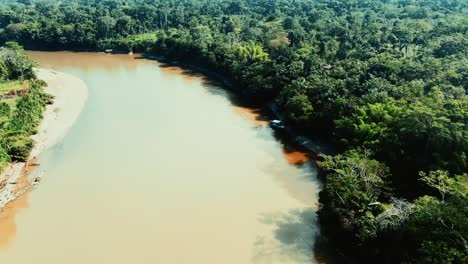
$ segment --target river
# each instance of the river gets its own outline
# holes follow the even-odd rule
[[[95,263],[109,264],[148,263],[234,264],[253,263],[278,264],[315,263],[313,247],[318,231],[316,215],[319,184],[316,178],[316,168],[303,153],[285,148],[284,144],[277,140],[261,114],[256,110],[240,106],[232,95],[222,89],[220,84],[198,73],[140,58],[136,55],[115,55],[92,53],[53,52],[28,52],[42,67],[54,69],[75,75],[85,81],[89,89],[89,97],[81,116],[64,139],[58,144],[42,153],[39,158],[43,179],[40,185],[10,205],[0,215],[0,263],[17,264],[72,264]]]

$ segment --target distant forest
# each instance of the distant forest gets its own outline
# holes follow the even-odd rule
[[[274,100],[287,117],[288,124],[310,135],[319,136],[334,143],[340,154],[333,156],[321,155],[319,163],[324,184],[320,197],[321,207],[319,213],[323,234],[346,255],[360,263],[468,263],[468,102],[466,93],[468,88],[468,0],[135,0],[69,0],[62,1],[40,0],[0,1],[0,42],[15,41],[29,49],[52,50],[99,50],[110,49],[145,53],[200,66],[222,75],[233,83],[239,93],[256,104]]]

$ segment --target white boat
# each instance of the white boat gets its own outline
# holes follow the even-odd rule
[[[282,121],[280,120],[274,120],[270,121],[270,126],[275,129],[284,129],[285,127]]]

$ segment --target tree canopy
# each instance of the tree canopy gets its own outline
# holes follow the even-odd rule
[[[33,140],[29,137],[37,132],[36,130],[42,118],[42,114],[45,109],[45,105],[51,98],[43,92],[44,83],[36,79],[33,68],[34,64],[18,43],[12,42],[8,42],[0,49],[0,85],[3,89],[0,89],[0,173],[11,161],[26,161],[33,146]]]
[[[38,0],[5,0],[0,5],[0,42],[16,41],[30,49],[59,50],[98,50],[111,49],[146,53],[202,66],[225,77],[239,93],[256,103],[275,101],[288,119],[289,123],[306,133],[333,141],[342,153],[335,157],[324,157],[321,163],[325,185],[321,195],[320,215],[323,223],[336,223],[332,229],[346,232],[339,241],[343,248],[354,245],[348,253],[368,262],[443,263],[466,263],[468,236],[466,226],[466,194],[440,192],[440,188],[466,188],[468,165],[468,103],[466,94],[468,87],[468,2],[464,0],[223,0],[68,0],[60,1]],[[0,72],[7,78],[30,78],[29,62],[17,63],[5,53],[0,64]],[[17,52],[11,44],[5,44],[9,52]]]

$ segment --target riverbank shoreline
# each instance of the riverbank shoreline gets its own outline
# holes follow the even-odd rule
[[[27,162],[16,162],[9,165],[0,176],[0,183],[3,183],[0,190],[0,209],[20,196],[32,187],[35,180],[27,179],[33,167],[37,167],[36,159],[40,153],[60,142],[77,119],[84,107],[88,94],[88,90],[86,84],[80,79],[74,76],[68,74],[46,69],[38,68],[36,72],[38,79],[46,81],[47,85],[43,90],[54,97],[53,104],[47,106],[43,114],[43,119],[38,128],[38,133],[32,136],[35,143]]]
[[[288,121],[283,112],[279,109],[279,107],[274,101],[270,101],[257,105],[253,105],[246,96],[242,93],[242,89],[235,88],[232,79],[229,78],[221,73],[218,73],[205,67],[177,60],[172,60],[164,56],[153,55],[146,53],[136,53],[141,55],[145,59],[157,61],[157,62],[179,67],[203,74],[222,83],[222,87],[238,96],[242,96],[242,101],[246,101],[248,107],[257,107],[268,111],[271,119],[277,119],[288,125],[285,130],[288,137],[294,144],[313,155],[323,154],[330,155],[336,155],[338,151],[336,151],[336,146],[330,142],[324,140],[317,136],[314,137],[306,136],[304,132],[287,124]]]

